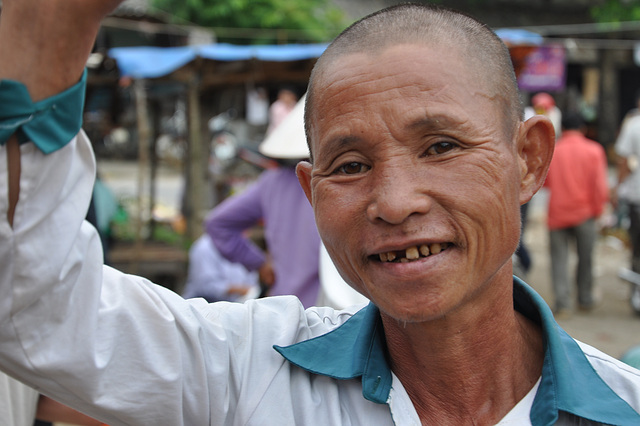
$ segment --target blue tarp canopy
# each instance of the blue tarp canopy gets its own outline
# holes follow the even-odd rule
[[[538,46],[543,44],[544,38],[540,34],[530,31],[522,29],[501,28],[495,31],[498,36],[508,45],[529,45]]]
[[[279,62],[293,61],[318,58],[326,48],[327,44],[251,45],[247,46],[219,43],[219,44],[165,48],[157,47],[126,47],[109,49],[109,56],[116,60],[121,74],[135,78],[156,78],[165,76],[187,64],[199,57],[206,59],[218,61],[242,61],[253,60]]]
[[[156,78],[165,76],[186,65],[197,58],[201,58],[217,61],[243,61],[252,60],[279,62],[293,61],[318,58],[329,44],[299,44],[277,45],[235,45],[223,43],[218,44],[178,47],[123,47],[110,49],[109,55],[116,60],[121,74],[135,78]],[[495,31],[508,45],[542,45],[543,37],[528,30],[503,28]]]

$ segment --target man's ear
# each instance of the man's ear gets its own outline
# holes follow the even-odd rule
[[[309,202],[313,205],[311,186],[312,164],[306,161],[302,161],[297,164],[296,169],[296,174],[303,190]]]
[[[545,181],[547,173],[553,154],[555,143],[555,132],[551,121],[545,116],[537,115],[520,124],[518,132],[517,146],[520,169],[521,173],[520,194],[520,203],[523,204],[529,201],[536,192],[541,188]]]

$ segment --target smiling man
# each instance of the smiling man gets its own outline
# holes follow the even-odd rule
[[[472,52],[472,39],[482,27],[462,16],[420,8],[401,8],[369,19],[369,27],[384,29],[384,33],[353,29],[367,44],[366,50],[350,40],[337,39],[317,66],[310,92],[307,123],[313,163],[298,165],[299,178],[314,208],[319,229],[328,250],[346,280],[379,307],[392,367],[417,407],[421,420],[428,424],[496,422],[530,391],[540,376],[543,359],[542,335],[533,321],[513,310],[511,257],[519,242],[519,205],[527,201],[542,183],[553,146],[548,122],[538,119],[520,124],[516,89],[500,91],[497,87],[512,77],[503,45],[490,33],[483,34],[484,48]],[[482,57],[500,60],[495,65],[482,67]],[[468,374],[479,365],[490,367],[484,374]],[[446,32],[436,24],[439,19],[449,19]],[[449,410],[452,392],[460,393]]]
[[[543,184],[555,141],[551,123],[539,115],[525,122],[507,49],[489,28],[465,15],[429,5],[403,5],[383,10],[352,25],[330,45],[315,67],[307,95],[306,126],[312,159],[297,166],[299,180],[314,209],[321,238],[344,279],[372,302],[340,311],[327,308],[304,309],[295,297],[273,297],[241,304],[185,300],[163,288],[103,266],[95,231],[82,223],[91,188],[94,166],[88,141],[82,132],[68,138],[58,135],[56,149],[48,149],[47,138],[6,113],[0,120],[34,139],[16,151],[16,139],[0,151],[0,162],[10,170],[1,174],[3,221],[0,227],[0,287],[6,296],[0,306],[0,365],[7,372],[110,425],[257,425],[401,425],[432,424],[507,425],[640,424],[640,372],[574,340],[558,327],[545,303],[532,289],[512,276],[511,258],[519,240],[519,209]],[[52,122],[61,106],[73,106],[83,83],[79,83],[36,106],[45,111],[53,103]],[[20,72],[10,74],[32,93],[52,92],[43,79],[22,81]],[[22,101],[19,82],[0,89],[5,103]],[[50,39],[34,39],[30,55]],[[4,1],[16,7],[35,0]],[[53,47],[70,54],[63,42]],[[78,28],[76,37],[92,33]]]

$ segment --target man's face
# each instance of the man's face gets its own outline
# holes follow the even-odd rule
[[[328,67],[315,86],[310,134],[315,161],[313,165],[299,166],[301,182],[312,202],[320,235],[337,267],[347,282],[374,302],[383,313],[401,321],[423,321],[438,318],[498,290],[489,285],[498,277],[512,276],[510,258],[517,245],[519,233],[519,199],[520,171],[517,164],[517,151],[505,127],[493,93],[475,77],[469,77],[469,65],[455,49],[400,44],[376,55],[356,54],[342,57]]]

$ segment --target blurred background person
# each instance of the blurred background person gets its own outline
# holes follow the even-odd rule
[[[203,234],[191,246],[189,252],[189,263],[187,280],[183,292],[183,298],[202,297],[209,302],[226,301],[238,302],[257,297],[260,293],[260,289],[257,272],[248,270],[241,264],[231,262],[222,256],[211,239],[207,234]]]
[[[557,139],[561,136],[562,128],[562,112],[556,105],[555,99],[549,93],[543,92],[539,92],[531,98],[531,106],[525,108],[525,119],[527,119],[534,115],[546,115],[551,121],[555,130]]]
[[[520,207],[521,215],[521,232],[519,244],[517,249],[513,256],[513,264],[514,274],[520,278],[525,279],[532,266],[533,263],[531,254],[524,241],[524,237],[528,218],[528,213],[529,203],[525,203]]]
[[[545,184],[550,194],[549,198],[547,222],[549,230],[549,240],[552,284],[555,298],[555,315],[561,318],[570,316],[572,307],[568,269],[570,240],[575,241],[578,259],[575,277],[577,288],[578,309],[588,311],[594,307],[593,292],[593,271],[592,256],[597,237],[597,225],[596,220],[602,213],[609,197],[606,153],[599,143],[584,137],[584,122],[578,113],[568,113],[562,119],[563,131],[557,142]]]
[[[284,120],[293,110],[297,103],[298,97],[292,88],[282,87],[278,93],[277,98],[269,108],[269,124],[267,130],[267,135],[271,134]]]
[[[631,270],[640,274],[640,171],[638,167],[640,156],[640,115],[633,109],[625,118],[615,145],[615,151],[617,155],[617,185],[612,192],[612,200],[616,208],[620,208],[623,203],[628,211],[629,221],[629,227],[628,231],[631,248]],[[636,98],[637,107],[640,108],[640,91]]]
[[[304,97],[286,118],[259,146],[259,151],[264,155],[278,161],[279,167],[265,170],[256,181],[241,193],[228,198],[212,210],[205,222],[206,231],[222,255],[231,261],[242,264],[249,270],[259,272],[260,282],[269,287],[267,295],[296,295],[306,308],[316,304],[319,288],[319,273],[320,241],[312,209],[298,181],[294,167],[300,160],[309,158],[303,127]],[[268,254],[247,238],[244,232],[260,222],[264,223],[264,234]]]

